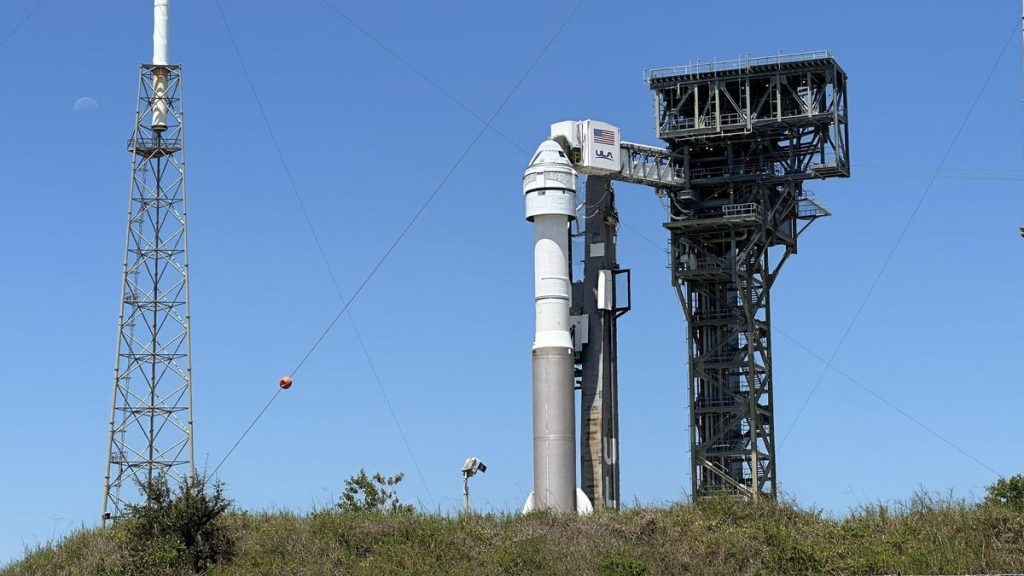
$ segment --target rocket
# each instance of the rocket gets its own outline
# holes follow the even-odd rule
[[[168,74],[165,67],[169,65],[168,44],[169,0],[154,0],[154,28],[153,41],[154,47],[152,64],[153,68],[153,80],[152,129],[156,132],[163,132],[167,127],[168,102],[166,97]]]
[[[532,351],[534,482],[534,490],[524,510],[541,509],[572,513],[577,511],[574,382],[574,353],[570,325],[571,281],[569,270],[569,222],[576,218],[576,184],[577,174],[561,146],[551,139],[541,144],[525,172],[523,182],[527,220],[534,224],[535,288],[536,331]]]

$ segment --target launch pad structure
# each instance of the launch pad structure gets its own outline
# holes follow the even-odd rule
[[[850,176],[846,74],[827,52],[652,70],[646,77],[654,96],[658,137],[666,142],[670,151],[683,159],[686,186],[663,190],[668,203],[672,277],[687,320],[692,491],[694,497],[723,492],[752,498],[777,497],[776,448],[772,368],[770,290],[786,260],[797,252],[798,238],[810,223],[830,213],[803,187],[806,180]]]
[[[798,239],[811,222],[831,214],[803,185],[808,180],[850,176],[846,74],[829,52],[814,52],[649,70],[644,78],[653,95],[657,136],[667,144],[664,148],[620,141],[618,127],[592,120],[553,123],[550,140],[560,146],[573,170],[587,176],[586,198],[582,204],[584,279],[573,284],[571,316],[576,382],[582,393],[580,456],[582,493],[596,506],[615,509],[620,505],[618,425],[617,318],[631,307],[628,285],[629,271],[620,269],[614,252],[618,218],[612,181],[621,181],[652,186],[667,206],[672,281],[687,319],[688,390],[692,491],[694,499],[719,493],[751,499],[777,498],[770,291],[785,262],[797,251]],[[568,512],[571,508],[540,497],[538,505]],[[618,276],[626,275],[626,299],[616,290]],[[551,424],[534,414],[535,434]],[[534,391],[543,393],[552,382],[539,382],[534,372]],[[568,496],[569,485],[544,488]],[[534,185],[532,194],[543,194],[542,186]],[[549,467],[551,454],[540,454]]]
[[[533,351],[534,488],[524,508],[586,513],[596,507],[617,509],[621,503],[618,418],[617,321],[632,306],[628,271],[617,263],[616,236],[619,223],[613,182],[635,183],[654,188],[667,207],[672,281],[686,316],[692,496],[726,494],[752,499],[777,497],[770,291],[785,262],[797,251],[798,239],[810,223],[830,213],[803,187],[807,180],[850,176],[846,74],[827,51],[651,70],[644,77],[653,95],[657,135],[666,145],[661,147],[621,141],[618,127],[594,120],[556,122],[523,175],[526,218],[534,224],[536,330]],[[135,128],[127,146],[133,157],[102,515],[104,523],[124,516],[130,506],[145,497],[134,488],[161,477],[175,486],[194,473],[194,453],[188,251],[181,66],[168,62],[168,0],[154,0],[154,58],[141,67]],[[571,225],[575,221],[583,239],[583,279],[573,281]],[[580,443],[576,444],[574,392],[581,390]],[[583,204],[576,202],[577,175],[587,175]],[[577,463],[581,468],[581,488],[576,487]]]

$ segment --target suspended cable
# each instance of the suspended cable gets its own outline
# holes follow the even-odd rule
[[[996,470],[966,450],[958,446],[950,440],[940,434],[933,428],[891,402],[884,397],[843,370],[835,366],[830,366],[829,369],[835,371],[861,388],[866,393],[923,429],[928,433],[975,462],[995,475],[1000,476]],[[805,352],[823,363],[828,363],[825,359],[803,343],[780,329],[776,323],[772,329],[801,348]],[[665,252],[665,248],[656,244],[628,225],[622,224],[627,228],[646,241],[660,252]]]
[[[990,466],[949,439],[885,398],[838,367],[830,366],[831,370],[839,374],[891,409],[903,416],[922,429],[985,469],[998,476],[1003,476]],[[827,364],[826,359],[785,332],[779,329],[777,325],[772,329],[815,358]]]
[[[461,164],[514,96],[582,6],[585,0],[578,0],[573,8],[496,109],[487,120],[442,179],[424,201],[354,291],[290,373],[291,378],[297,373],[316,350],[341,318],[348,310],[354,300],[358,297],[426,210]],[[215,471],[219,469],[280,394],[280,388],[240,437],[218,465]],[[215,1],[226,26],[227,22],[219,0]],[[229,35],[237,51],[237,45],[229,30]],[[250,78],[250,87],[254,88]]]
[[[526,71],[519,79],[508,94],[471,141],[439,183],[428,196],[370,271],[361,283],[292,371],[292,376],[301,368],[330,332],[334,326],[351,304],[359,295],[419,219],[448,181],[493,122],[516,93],[536,66],[582,5],[584,0],[579,0],[576,5],[554,34],[548,41]]]
[[[266,412],[282,391],[279,387],[278,389],[249,425],[214,469],[211,476],[215,476],[219,470],[226,461],[233,453],[247,435]]]
[[[797,424],[811,399],[820,386],[825,376],[860,316],[870,298],[889,266],[893,258],[948,160],[955,146],[1004,56],[1017,31],[1017,24],[1015,21],[1012,32],[1007,39],[974,98],[935,170],[879,270],[851,320],[834,348],[817,380],[801,406],[778,446],[783,446]]]
[[[398,418],[395,410],[386,391],[376,365],[373,361],[363,338],[357,327],[350,311],[347,314],[349,318],[353,331],[364,355],[388,410],[398,430],[400,437],[404,444],[431,502],[436,506],[436,502],[431,491],[418,461],[415,457],[413,450],[406,434]]]
[[[15,34],[38,10],[45,2],[47,0],[39,0],[25,16],[13,27],[9,33],[0,40],[0,47],[7,43]]]
[[[668,251],[666,244],[659,244],[654,241],[629,224],[624,222],[620,222],[621,226],[629,230],[665,255]]]
[[[339,298],[344,302],[344,296],[340,284],[327,256],[322,242],[313,224],[275,133],[241,52],[219,0],[216,1],[218,9],[239,62],[261,114],[266,128],[304,219],[317,247],[322,260]],[[432,503],[436,504],[423,472],[387,395],[377,369],[354,320],[349,312],[349,319],[387,407],[401,437],[426,492]],[[278,389],[272,398],[257,417],[259,419],[282,390]]]
[[[447,90],[416,67],[390,47],[381,41],[348,15],[342,11],[336,6],[327,0],[319,0],[325,5],[368,39],[377,45],[404,66],[442,94],[459,107],[481,122],[488,122],[483,118]],[[492,125],[489,129],[514,147],[526,154],[530,154],[530,151],[521,146]]]

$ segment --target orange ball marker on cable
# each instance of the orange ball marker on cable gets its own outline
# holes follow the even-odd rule
[[[290,376],[285,376],[280,379],[279,384],[280,388],[284,390],[291,388],[293,381]]]

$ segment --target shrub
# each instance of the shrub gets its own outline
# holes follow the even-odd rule
[[[375,473],[372,477],[368,477],[364,469],[360,469],[360,473],[345,480],[346,487],[337,505],[342,512],[410,512],[414,509],[412,505],[402,504],[397,496],[395,487],[403,480],[405,474],[399,473],[391,477],[386,477],[379,473]]]
[[[208,492],[206,478],[199,475],[189,476],[172,491],[165,476],[161,475],[140,485],[140,490],[145,498],[144,504],[128,505],[126,520],[115,524],[115,539],[127,553],[129,574],[148,574],[189,570],[199,574],[218,562],[231,560],[234,550],[234,544],[221,519],[231,505],[231,501],[225,496],[223,483],[216,481]]]
[[[1024,475],[1018,474],[1008,478],[1001,478],[996,482],[986,488],[987,496],[985,500],[987,503],[1006,507],[1017,512],[1024,512]]]

